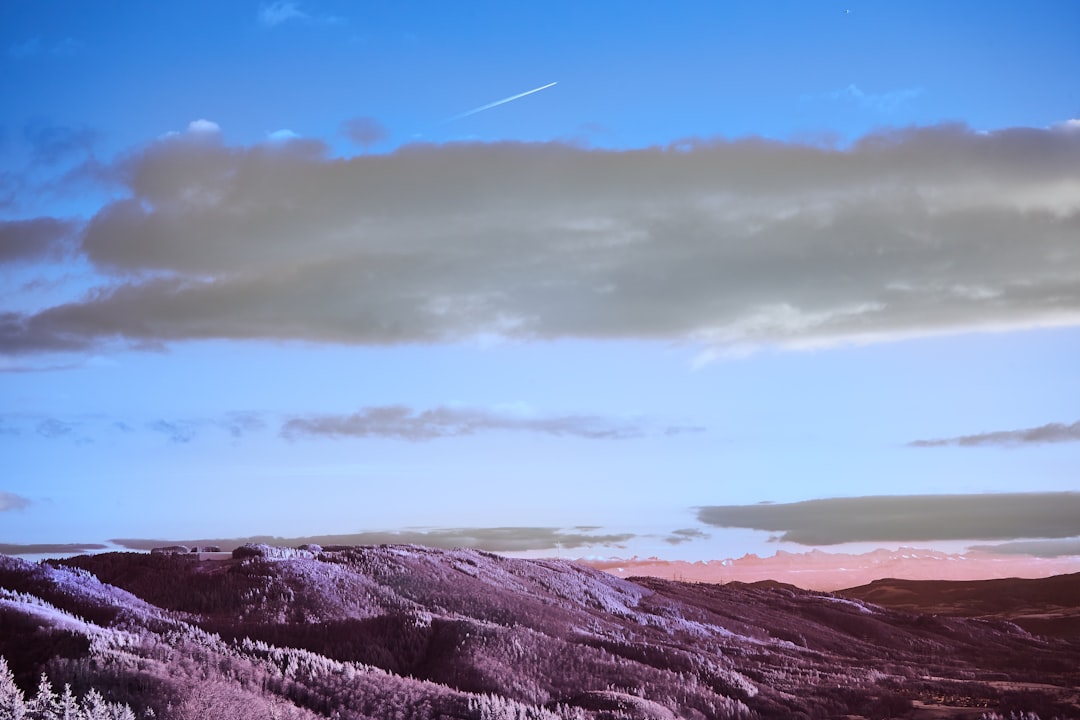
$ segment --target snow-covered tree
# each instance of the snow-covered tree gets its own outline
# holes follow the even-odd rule
[[[73,693],[69,684],[65,684],[63,691],[58,700],[58,712],[57,716],[58,720],[79,720],[80,709],[78,701]]]
[[[82,712],[80,716],[80,720],[112,720],[108,705],[102,696],[97,690],[92,688],[85,695],[82,702]]]
[[[24,720],[26,711],[25,697],[22,691],[16,684],[12,673],[4,656],[0,655],[0,720]]]
[[[36,694],[27,704],[27,720],[60,720],[60,707],[59,700],[47,675],[42,672]]]

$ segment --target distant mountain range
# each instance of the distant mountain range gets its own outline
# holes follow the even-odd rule
[[[580,560],[585,564],[625,577],[644,575],[699,582],[721,583],[733,581],[753,582],[761,580],[777,580],[810,589],[832,591],[868,583],[883,578],[978,580],[1007,577],[1038,578],[1080,572],[1080,556],[1043,557],[979,551],[957,554],[922,548],[901,547],[897,550],[879,549],[864,553],[835,553],[818,550],[796,553],[779,550],[774,555],[765,557],[749,554],[737,559],[691,562],[646,558]]]
[[[892,580],[829,595],[775,582],[707,584],[652,578],[624,579],[569,561],[511,559],[479,551],[387,546],[290,549],[251,546],[223,555],[109,553],[38,564],[0,555],[0,652],[28,697],[42,672],[81,695],[91,691],[162,720],[290,719],[655,720],[723,718],[948,718],[1034,713],[1042,717],[1080,717],[1080,641],[1062,625],[1046,636],[1033,634],[1035,614],[1075,615],[1080,601],[1080,575],[1021,582],[922,585]]]

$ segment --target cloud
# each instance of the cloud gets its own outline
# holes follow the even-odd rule
[[[833,100],[851,100],[868,109],[885,114],[890,114],[894,112],[902,105],[915,99],[923,93],[923,88],[911,88],[876,94],[863,92],[856,84],[852,83],[846,87],[832,92],[824,96]]]
[[[798,349],[879,342],[937,334],[1080,325],[1080,133],[1058,128],[974,132],[960,126],[944,125],[876,133],[843,150],[761,140],[689,141],[665,148],[605,152],[559,144],[492,143],[405,146],[391,154],[334,158],[314,139],[236,148],[187,132],[129,153],[116,172],[125,179],[126,195],[102,208],[84,228],[81,251],[105,277],[90,294],[34,312],[0,314],[0,352],[85,351],[114,345],[155,347],[193,339],[262,339],[369,345],[471,341],[481,339],[643,338],[690,343],[703,348],[702,361],[771,346]]]
[[[197,119],[190,122],[187,129],[188,133],[197,135],[202,134],[208,134],[215,135],[221,132],[221,128],[216,122],[205,119]]]
[[[75,54],[81,47],[81,43],[69,37],[54,41],[45,41],[39,36],[34,36],[23,41],[9,45],[8,54],[13,58],[19,60],[38,57],[66,57]]]
[[[107,545],[92,543],[76,543],[58,544],[54,543],[38,544],[20,544],[0,543],[0,554],[11,555],[45,554],[62,555],[85,554],[95,550],[107,549]]]
[[[710,535],[699,529],[680,529],[672,531],[670,536],[664,538],[664,542],[673,545],[679,545],[697,539],[708,539]]]
[[[752,529],[781,533],[778,540],[806,545],[830,545],[851,542],[896,542],[946,540],[1010,540],[1024,538],[1064,538],[1080,535],[1080,492],[965,495],[876,496],[820,499],[794,503],[739,506],[712,506],[698,508],[698,521],[715,527]]]
[[[1019,555],[1047,558],[1052,558],[1070,556],[1080,556],[1080,538],[1070,538],[1061,540],[1044,540],[1020,541],[989,545],[978,545],[970,547],[969,551],[984,552],[994,554]]]
[[[1080,442],[1080,421],[1067,425],[1060,423],[1051,423],[1033,428],[1005,431],[999,431],[947,438],[917,440],[909,443],[910,447],[931,447],[954,446],[964,447],[985,446],[1014,446],[1051,443]]]
[[[46,438],[53,439],[69,437],[73,434],[77,427],[74,423],[64,421],[54,418],[47,418],[40,421],[36,427],[36,432],[40,435]]]
[[[234,438],[240,438],[247,434],[261,430],[266,427],[266,423],[263,419],[260,414],[251,412],[236,412],[228,414],[219,424]]]
[[[575,415],[532,417],[478,408],[437,407],[429,410],[416,410],[400,405],[366,407],[350,415],[314,415],[289,418],[282,426],[281,435],[291,439],[316,436],[336,438],[347,437],[379,437],[418,441],[432,440],[437,438],[468,436],[491,431],[517,431],[595,439],[621,439],[640,436],[644,432],[636,426],[621,424],[598,416]]]
[[[338,24],[345,21],[340,17],[329,15],[314,15],[302,9],[299,3],[284,0],[280,0],[267,5],[260,6],[257,17],[260,24],[266,27],[274,27],[291,22],[298,22],[320,24]]]
[[[310,16],[299,8],[295,2],[280,1],[267,5],[261,6],[258,13],[259,22],[263,25],[273,27],[289,21],[302,20],[307,20]]]
[[[214,545],[230,550],[246,543],[264,543],[282,546],[296,546],[306,544],[343,545],[414,544],[443,548],[464,547],[500,552],[515,552],[535,550],[570,549],[598,546],[618,546],[636,536],[628,533],[594,534],[590,532],[568,532],[558,528],[542,527],[496,527],[492,528],[451,528],[420,530],[386,531],[285,538],[272,536],[174,541],[151,539],[114,539],[109,541],[132,550],[149,550],[156,547],[174,544],[193,545]]]
[[[264,430],[268,425],[262,413],[238,410],[215,417],[191,418],[160,418],[142,421],[130,418],[122,420],[105,415],[83,415],[72,418],[49,417],[33,414],[0,414],[0,435],[21,436],[28,432],[35,432],[39,435],[51,439],[69,438],[81,443],[92,442],[91,437],[118,431],[127,434],[146,431],[162,435],[172,443],[187,444],[199,437],[202,431],[208,429],[222,432],[234,439],[240,439],[249,434]],[[14,368],[8,372],[39,371],[43,368],[30,369]],[[76,435],[76,431],[82,431],[82,436]],[[56,370],[64,368],[50,368]]]
[[[0,360],[0,373],[15,373],[20,374],[24,373],[55,372],[65,371],[84,367],[84,362],[76,362],[56,364],[40,365],[10,364]]]
[[[301,138],[301,136],[295,132],[286,128],[285,128],[267,133],[267,138],[270,142],[277,143],[283,143],[293,141]]]
[[[667,436],[674,436],[688,434],[700,434],[708,431],[708,428],[701,426],[692,426],[677,425],[664,428],[663,434]]]
[[[343,122],[340,127],[341,134],[360,147],[366,149],[387,139],[389,135],[387,130],[376,118],[366,117],[356,117]]]
[[[197,428],[195,423],[188,421],[169,421],[160,419],[146,424],[147,429],[165,435],[172,443],[185,444],[190,442],[197,436]]]
[[[73,155],[84,155],[90,153],[98,138],[98,132],[84,126],[69,126],[48,124],[40,121],[34,121],[27,124],[23,130],[24,137],[30,146],[32,158],[37,162],[50,165]]]
[[[18,510],[26,508],[31,504],[29,500],[16,494],[4,491],[0,491],[0,512]]]
[[[0,220],[0,265],[11,263],[50,259],[58,259],[71,252],[71,237],[76,227],[74,222],[45,217],[26,220]]]

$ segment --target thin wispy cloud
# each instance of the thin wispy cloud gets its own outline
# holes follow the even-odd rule
[[[226,435],[235,440],[266,430],[268,422],[264,414],[249,411],[227,413],[216,417],[156,418],[145,420],[112,418],[106,415],[81,415],[68,418],[16,413],[0,415],[0,435],[21,436],[31,433],[50,440],[74,440],[83,443],[102,437],[114,437],[118,431],[126,435],[144,434],[148,433],[158,435],[172,443],[188,444],[203,436],[210,438]]]
[[[233,438],[238,439],[248,434],[260,431],[266,428],[267,423],[261,414],[252,412],[236,412],[228,415],[219,423]]]
[[[715,527],[752,529],[779,533],[777,540],[805,545],[831,545],[850,542],[896,542],[962,540],[1011,540],[1031,538],[1065,538],[1080,536],[1080,493],[1049,492],[970,495],[927,495],[830,498],[792,503],[702,507],[697,510],[699,522]]]
[[[36,427],[36,432],[43,437],[51,439],[72,437],[78,427],[75,423],[63,421],[55,418],[47,418],[40,421]]]
[[[56,40],[49,40],[39,36],[34,36],[12,44],[8,48],[8,55],[17,60],[21,60],[42,57],[67,57],[73,55],[79,51],[82,44],[73,38],[67,37]]]
[[[0,373],[24,374],[46,372],[61,372],[79,368],[84,366],[84,362],[76,362],[42,365],[36,365],[12,363],[0,360]]]
[[[30,149],[32,157],[35,162],[51,165],[71,156],[84,156],[92,151],[99,138],[98,132],[86,126],[57,125],[39,121],[28,122],[23,129],[23,136]]]
[[[298,413],[282,417],[247,411],[233,412],[214,417],[160,417],[141,421],[129,418],[122,420],[102,415],[65,418],[26,414],[0,415],[0,435],[21,436],[29,432],[50,440],[75,440],[87,442],[96,437],[115,437],[118,431],[128,436],[150,433],[178,445],[227,436],[235,440],[266,431],[273,422],[281,436],[291,440],[322,438],[373,438],[421,442],[444,438],[464,437],[493,432],[514,432],[597,440],[620,440],[647,436],[664,437],[707,431],[700,426],[666,426],[641,419],[627,420],[587,414],[539,414],[487,408],[438,406],[426,409],[417,409],[402,405],[364,407],[352,414]]]
[[[272,4],[261,6],[258,12],[258,19],[261,24],[272,27],[291,21],[298,21],[308,19],[310,16],[299,8],[297,3],[285,1],[270,3]]]
[[[997,431],[946,438],[916,440],[909,443],[910,447],[942,447],[949,446],[964,447],[997,446],[1011,447],[1057,443],[1080,442],[1080,421],[1068,425],[1060,423],[1051,423],[1037,427],[1015,430]]]
[[[303,437],[358,438],[390,438],[413,441],[426,441],[441,438],[470,436],[485,432],[502,431],[526,432],[591,439],[622,439],[644,435],[643,428],[597,416],[573,415],[530,417],[480,408],[438,407],[420,410],[398,405],[367,407],[353,414],[300,416],[288,419],[282,426],[281,434],[290,440]]]
[[[326,24],[337,24],[343,22],[341,18],[331,15],[310,13],[302,7],[300,3],[284,0],[260,6],[257,16],[258,22],[265,27],[276,27],[286,23],[295,22]]]
[[[153,432],[161,434],[168,438],[171,443],[184,444],[191,442],[197,435],[198,429],[195,423],[188,421],[173,421],[160,419],[155,421],[148,423],[146,427]]]
[[[679,545],[699,539],[707,539],[711,536],[702,530],[693,528],[687,529],[679,529],[675,530],[668,536],[663,538],[664,542],[673,545]]]
[[[14,493],[4,491],[0,491],[0,512],[19,510],[27,507],[31,504],[28,499]]]
[[[803,99],[812,99],[816,98],[852,102],[866,109],[883,114],[892,114],[902,106],[914,100],[923,94],[923,88],[917,87],[877,93],[868,93],[859,88],[856,84],[852,83],[845,87],[819,96],[807,96]]]
[[[297,537],[255,536],[250,537],[188,540],[168,540],[139,538],[113,539],[109,541],[131,550],[146,550],[169,545],[205,546],[213,545],[229,551],[247,543],[264,543],[278,546],[321,545],[346,545],[413,544],[442,548],[466,547],[499,552],[514,552],[571,549],[600,546],[617,547],[637,536],[629,533],[596,533],[597,529],[538,527],[475,527],[461,528],[412,529],[397,531],[379,531]]]
[[[622,151],[593,150],[556,143],[409,145],[391,154],[332,159],[326,146],[312,139],[240,148],[226,146],[217,134],[183,132],[126,155],[115,176],[125,178],[127,195],[97,212],[82,233],[81,252],[106,277],[94,292],[48,308],[0,314],[0,352],[86,351],[115,345],[156,347],[197,339],[266,339],[366,345],[455,342],[479,339],[646,338],[696,344],[704,361],[767,347],[806,349],[954,333],[1080,325],[1080,193],[1080,134],[1069,126],[977,133],[955,124],[876,133],[843,150],[761,140],[687,141],[672,147]]]

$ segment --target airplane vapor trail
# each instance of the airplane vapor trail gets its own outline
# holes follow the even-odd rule
[[[557,82],[553,82],[537,88],[508,97],[476,108],[448,118],[444,122],[449,122],[461,119],[510,102],[541,91],[551,87],[557,84]]]

